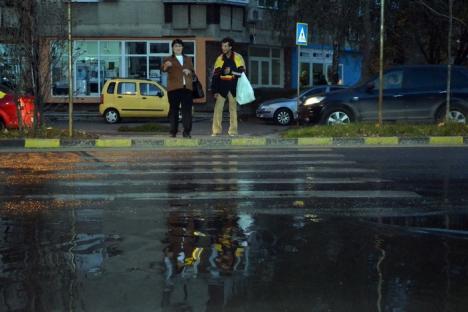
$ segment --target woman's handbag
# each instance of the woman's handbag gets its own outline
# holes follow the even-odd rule
[[[238,78],[236,92],[236,101],[241,105],[247,104],[252,102],[255,100],[254,91],[248,79],[245,74],[246,73],[242,73],[240,77]]]
[[[201,84],[197,76],[194,74],[193,78],[192,87],[192,97],[195,99],[203,98],[205,96],[202,85]]]

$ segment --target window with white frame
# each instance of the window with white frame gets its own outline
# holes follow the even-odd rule
[[[281,87],[283,84],[283,73],[282,50],[279,48],[257,47],[251,47],[249,50],[249,66],[247,69],[250,81],[254,87]]]
[[[103,85],[108,80],[117,77],[123,77],[143,79],[149,79],[165,84],[165,77],[161,72],[162,59],[172,54],[171,40],[135,41],[105,40],[80,40],[74,42],[73,54],[74,92],[75,96],[99,96]],[[68,57],[66,52],[67,46],[62,44],[62,51],[60,59],[52,65],[52,94],[56,96],[68,95],[68,74],[67,67]],[[190,56],[195,65],[195,41],[184,41],[184,54]],[[54,48],[54,42],[51,47]]]

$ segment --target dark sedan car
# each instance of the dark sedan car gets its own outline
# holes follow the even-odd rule
[[[440,65],[413,65],[396,67],[384,72],[383,109],[383,119],[387,121],[418,121],[435,122],[445,119],[446,101],[447,67]],[[340,124],[358,121],[373,121],[378,119],[378,111],[379,79],[375,78],[368,82],[346,90],[333,92],[326,95],[313,96],[304,101],[300,115],[310,119],[314,118],[324,124]],[[466,123],[468,108],[468,69],[464,67],[454,66],[452,73],[450,118],[459,123]]]

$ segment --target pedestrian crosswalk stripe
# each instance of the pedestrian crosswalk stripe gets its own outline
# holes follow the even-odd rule
[[[356,163],[355,161],[341,160],[343,159],[335,160],[274,160],[270,161],[266,160],[262,161],[240,161],[234,159],[230,160],[223,160],[201,161],[183,161],[161,162],[148,162],[138,163],[136,166],[143,169],[149,167],[170,167],[172,168],[179,167],[210,166],[227,166],[231,165],[242,166],[260,166],[271,165],[275,166],[277,165],[282,166],[293,165],[352,165]],[[101,163],[108,167],[130,166],[133,167],[133,163],[126,163]],[[80,169],[85,166],[80,165]],[[93,167],[97,165],[89,165]]]
[[[389,180],[374,178],[368,178],[364,177],[360,178],[338,178],[306,177],[304,178],[266,179],[240,179],[232,178],[198,179],[194,180],[190,179],[180,179],[174,184],[181,185],[187,184],[206,185],[233,185],[231,184],[242,185],[269,184],[281,185],[280,184],[333,184],[352,184],[375,183],[383,183],[392,182]],[[62,186],[77,187],[97,187],[120,186],[125,186],[129,187],[136,186],[159,186],[173,183],[173,179],[169,178],[162,178],[157,180],[124,180],[116,181],[104,180],[82,181],[66,181],[61,183]]]
[[[322,191],[308,191],[304,190],[290,191],[226,191],[204,192],[178,192],[174,193],[162,192],[147,192],[107,194],[94,193],[78,194],[42,194],[26,195],[0,196],[0,200],[10,199],[37,200],[45,200],[49,199],[66,201],[75,200],[115,200],[119,199],[132,200],[210,200],[214,199],[218,200],[241,199],[293,199],[295,200],[303,198],[338,198],[342,199],[359,198],[364,198],[368,199],[377,198],[396,198],[400,199],[405,198],[420,198],[421,196],[414,192],[406,191],[373,190],[347,191],[338,191],[334,190]]]
[[[194,168],[191,170],[179,170],[176,168],[172,170],[150,170],[146,169],[142,171],[138,171],[133,169],[109,169],[109,168],[97,170],[60,171],[64,174],[70,174],[78,171],[80,174],[99,175],[133,175],[137,176],[146,175],[161,175],[165,174],[172,175],[185,175],[208,174],[245,174],[249,173],[256,174],[260,174],[269,173],[276,174],[280,173],[284,175],[291,173],[325,173],[336,174],[359,173],[371,173],[376,171],[374,169],[358,168],[346,168],[326,167],[308,167],[289,169],[273,169],[266,167],[267,168],[245,169],[240,169],[236,166],[229,168],[218,168],[208,169]]]
[[[345,156],[341,154],[329,154],[331,153],[324,154],[298,154],[275,154],[273,158],[271,154],[257,155],[256,154],[250,155],[224,155],[220,154],[202,155],[193,156],[189,155],[185,155],[185,157],[175,157],[170,155],[160,156],[157,157],[158,162],[173,162],[176,160],[188,159],[186,161],[201,160],[207,161],[212,160],[255,160],[276,158],[279,159],[305,159],[326,158],[324,159],[335,158],[341,159]],[[128,155],[126,156],[107,158],[105,162],[91,162],[99,159],[87,156],[83,157],[83,161],[75,164],[80,166],[86,164],[105,164],[109,163],[113,164],[120,163],[124,164],[133,163],[142,163],[156,159],[154,156],[148,157],[131,157],[130,159]]]

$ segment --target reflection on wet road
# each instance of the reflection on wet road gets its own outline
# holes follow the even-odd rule
[[[280,150],[249,150],[107,151],[0,154],[0,311],[347,311],[466,311],[468,304],[468,194],[468,175],[465,149],[394,149],[302,149]]]

